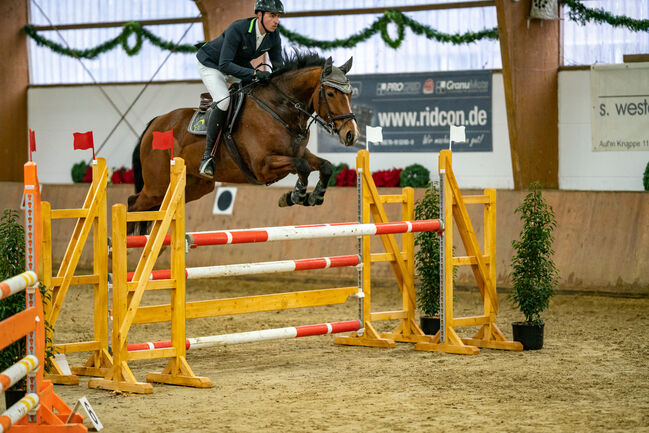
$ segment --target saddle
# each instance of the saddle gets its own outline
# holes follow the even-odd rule
[[[207,133],[207,121],[215,104],[209,92],[201,93],[199,106],[190,120],[187,131],[195,135],[205,136]],[[226,119],[226,125],[225,129],[232,133],[239,115],[245,99],[245,95],[240,88],[240,84],[232,84],[230,96],[231,101],[228,108]],[[220,141],[221,137],[219,137],[216,142]]]
[[[236,164],[245,176],[249,183],[257,185],[261,184],[243,159],[233,138],[233,134],[246,97],[246,92],[243,91],[240,83],[233,83],[230,88],[230,103],[227,112],[225,125],[221,129],[216,139],[215,144],[210,155],[214,158],[221,142],[225,142],[226,148]],[[207,122],[212,111],[216,105],[209,93],[202,93],[199,106],[190,120],[187,131],[195,135],[206,136],[207,132]]]

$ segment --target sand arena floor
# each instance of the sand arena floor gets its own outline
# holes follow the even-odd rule
[[[398,344],[396,350],[333,345],[331,336],[265,342],[189,351],[187,359],[195,374],[211,378],[212,389],[198,389],[154,384],[153,395],[122,395],[87,388],[88,377],[82,377],[80,386],[56,386],[56,391],[69,405],[85,394],[105,426],[104,432],[192,432],[267,431],[292,432],[435,432],[475,431],[491,432],[649,432],[649,300],[568,294],[555,296],[547,313],[544,350],[515,353],[484,349],[475,357],[413,351],[411,344]],[[352,319],[356,317],[356,301],[351,299],[344,305],[188,321],[188,337]],[[203,299],[316,288],[332,287],[331,282],[288,278],[256,279],[188,282],[188,299]],[[91,340],[92,290],[77,287],[70,290],[56,333],[56,342]],[[373,311],[398,309],[397,291],[393,286],[374,285]],[[169,339],[168,328],[160,325],[136,325],[129,336],[130,342]],[[476,314],[481,307],[479,296],[473,291],[456,292],[456,316]],[[499,325],[508,337],[512,335],[510,322],[523,319],[502,292]],[[135,376],[143,382],[147,372],[163,370],[166,360],[131,362]],[[156,304],[167,302],[169,296],[160,291],[145,293],[144,303]],[[71,363],[85,362],[86,355],[71,355]],[[353,285],[354,281],[342,281],[340,285]],[[393,324],[384,321],[386,331]],[[467,328],[464,337],[476,328]]]

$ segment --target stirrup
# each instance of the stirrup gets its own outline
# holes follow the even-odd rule
[[[202,160],[199,169],[199,173],[204,176],[206,177],[213,178],[214,174],[214,162],[212,157],[209,157],[209,158]]]

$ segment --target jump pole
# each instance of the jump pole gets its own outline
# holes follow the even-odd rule
[[[357,320],[352,321],[336,322],[312,325],[306,325],[291,327],[244,332],[186,339],[186,350],[195,349],[208,347],[230,345],[271,340],[297,338],[341,333],[346,332],[358,331],[361,326],[361,322]],[[172,347],[170,340],[165,341],[129,344],[128,351],[148,350],[166,348]]]

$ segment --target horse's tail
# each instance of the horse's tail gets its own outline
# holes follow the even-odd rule
[[[133,152],[132,157],[132,166],[134,174],[134,178],[135,194],[139,193],[144,187],[144,182],[142,174],[142,168],[140,156],[140,150],[142,141],[144,136],[146,132],[149,128],[151,124],[156,118],[156,116],[147,123],[147,124],[139,138],[136,146]]]

